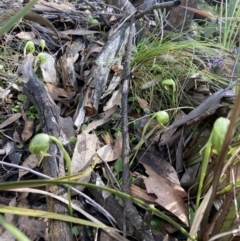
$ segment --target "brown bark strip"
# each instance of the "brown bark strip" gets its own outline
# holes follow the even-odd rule
[[[46,90],[33,71],[32,67],[33,61],[33,56],[28,55],[23,64],[19,67],[18,74],[22,77],[27,81],[24,85],[23,92],[28,98],[35,106],[38,112],[43,132],[56,137],[60,139],[63,143],[67,144],[67,136],[64,132],[62,127],[65,119],[60,117],[57,107]],[[64,161],[61,154],[58,149],[56,145],[52,143],[50,147],[48,152],[51,156],[44,158],[43,163],[43,170],[45,174],[54,178],[66,176],[65,172]],[[67,240],[71,241],[72,239],[71,229],[69,223],[55,220],[49,220],[49,240],[53,241],[58,240]],[[48,211],[63,214],[67,214],[68,212],[67,207],[61,203],[56,201],[51,198],[47,198],[47,207]],[[59,186],[49,186],[47,191],[57,194],[65,192],[63,188]],[[68,128],[70,125],[68,119]]]

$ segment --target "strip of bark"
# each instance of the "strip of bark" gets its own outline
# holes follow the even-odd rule
[[[20,67],[19,66],[18,72],[19,76],[24,78],[26,82],[24,85],[23,92],[27,97],[34,105],[37,109],[40,120],[42,127],[42,131],[47,134],[52,135],[60,139],[63,143],[67,143],[67,137],[63,130],[62,125],[65,120],[61,118],[59,113],[57,107],[44,87],[35,74],[32,67],[34,57],[29,54]],[[42,163],[43,165],[43,173],[54,178],[66,176],[65,172],[64,161],[62,156],[55,144],[51,144],[48,152],[52,156],[45,157]],[[56,220],[49,220],[49,240],[53,241],[58,240],[72,240],[71,228],[69,223]],[[51,198],[47,198],[47,207],[48,211],[63,214],[67,214],[68,210],[66,206],[61,203],[56,201]],[[59,195],[65,192],[63,188],[59,186],[47,186],[47,191]]]

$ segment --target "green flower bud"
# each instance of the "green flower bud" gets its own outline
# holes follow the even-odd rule
[[[41,39],[40,42],[40,46],[42,50],[43,53],[44,49],[46,46],[45,40]]]
[[[0,72],[3,72],[4,71],[4,67],[1,63],[0,65]]]
[[[33,53],[35,50],[35,46],[33,42],[32,41],[28,41],[25,46],[24,49],[24,57],[26,57],[26,53],[28,50],[29,53]]]
[[[212,144],[214,149],[216,153],[217,155],[221,149],[223,143],[227,132],[230,121],[230,120],[226,118],[220,117],[215,121],[211,135],[212,137]]]
[[[172,86],[173,92],[176,92],[176,86],[175,82],[171,79],[167,79],[167,80],[162,81],[162,86],[163,84],[164,88],[168,90],[168,86]]]
[[[38,62],[39,60],[42,65],[46,60],[47,59],[45,53],[42,52],[38,54],[37,58]]]
[[[49,135],[42,133],[41,134],[37,134],[37,135],[33,137],[29,145],[29,151],[33,154],[44,156],[46,156],[48,155],[47,152],[49,148],[50,143],[50,139]]]
[[[34,70],[36,70],[36,67],[39,60],[40,64],[43,64],[46,60],[47,59],[45,53],[41,52],[41,54],[40,52],[36,58],[35,57],[34,66]]]
[[[155,116],[157,120],[160,125],[164,125],[168,123],[169,121],[169,116],[167,112],[165,111],[161,111],[157,112],[154,116]]]

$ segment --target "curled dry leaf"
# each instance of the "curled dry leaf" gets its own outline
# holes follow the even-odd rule
[[[145,164],[143,164],[149,177],[144,179],[144,181],[148,194],[155,194],[158,198],[154,201],[157,203],[162,207],[174,214],[177,217],[185,224],[189,226],[187,207],[187,203],[184,202],[183,198],[187,198],[187,194],[181,186],[173,183],[170,181],[160,176],[149,166]]]

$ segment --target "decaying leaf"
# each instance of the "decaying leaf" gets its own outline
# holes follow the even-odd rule
[[[180,185],[180,184],[177,173],[170,163],[164,160],[157,155],[152,152],[149,152],[139,151],[137,157],[140,163],[145,164],[152,168],[156,173],[162,177],[167,179],[173,183]]]
[[[144,184],[145,182],[146,189],[149,194],[155,194],[158,198],[154,201],[164,208],[172,213],[188,226],[189,226],[187,207],[187,203],[183,202],[185,201],[182,199],[187,197],[186,193],[182,187],[160,176],[149,166],[145,164],[143,164],[149,177],[144,179]]]
[[[71,98],[77,93],[73,91],[71,92],[67,91],[62,88],[57,87],[53,85],[50,83],[46,83],[46,87],[49,93],[53,100],[54,100],[58,101],[62,103],[66,106],[69,106],[69,102],[70,98]]]
[[[26,119],[24,124],[24,128],[22,133],[21,136],[23,142],[26,142],[33,134],[34,125],[34,121],[31,119]]]
[[[44,219],[34,218],[26,216],[17,216],[16,222],[15,224],[22,232],[28,236],[30,240],[36,240],[36,239],[41,237],[45,239],[47,236],[47,224],[45,220]],[[18,199],[17,198],[18,204],[17,202],[17,207],[30,208],[27,197],[28,197],[28,193],[27,192],[25,193],[21,193]]]
[[[53,57],[49,54],[48,53],[44,53],[46,57],[46,61],[42,64],[41,63],[41,67],[43,78],[45,82],[49,82],[55,85],[57,85],[58,84],[57,75],[55,67],[55,61]]]
[[[13,123],[19,119],[22,115],[21,113],[17,113],[12,115],[3,122],[0,124],[0,129],[2,129],[7,126]]]
[[[32,169],[36,167],[38,165],[39,161],[38,157],[34,154],[30,154],[32,155],[28,156],[28,158],[26,158],[22,165],[24,167],[26,167]],[[26,175],[29,172],[21,169],[19,171],[19,175],[18,180],[20,180],[22,176]]]
[[[110,145],[106,145],[99,149],[97,152],[98,155],[101,159],[98,159],[101,164],[102,161],[100,160],[103,159],[104,161],[109,162],[118,159],[120,156],[121,158],[122,150],[122,136],[120,133],[116,138],[115,143],[114,145],[108,144]]]
[[[5,230],[1,225],[0,228],[0,240],[3,241],[15,241],[15,239],[13,235],[7,230]],[[14,222],[14,215],[12,214],[4,214],[4,218],[7,222],[12,223]],[[15,197],[10,201],[9,206],[15,207],[17,203],[16,201],[16,197]]]
[[[96,135],[97,134],[93,134],[81,133],[77,138],[77,142],[74,151],[71,164],[72,174],[79,173],[77,172],[82,172],[83,174],[80,180],[78,181],[84,182],[88,182],[90,179],[91,172],[85,170],[90,170],[87,168],[91,168],[92,164],[94,164],[94,158],[96,151],[98,139]],[[79,189],[83,189],[83,188],[79,186]],[[86,173],[83,172],[86,171]]]
[[[111,97],[104,107],[103,110],[106,111],[109,109],[113,108],[113,107],[121,104],[121,90],[119,87],[119,89],[113,92]]]
[[[118,63],[118,64],[113,65],[111,68],[114,72],[120,75],[122,75],[123,69],[123,65]]]
[[[33,218],[26,216],[20,216],[19,215],[17,224],[20,230],[28,236],[30,240],[36,240],[36,239],[41,237],[45,239],[47,234],[47,222],[42,219]]]
[[[101,99],[102,99],[111,94],[116,88],[120,84],[122,77],[121,75],[115,74],[111,80],[108,86],[107,90],[104,90],[106,91],[102,94]]]
[[[150,110],[150,108],[148,102],[145,100],[136,95],[136,98],[139,105],[143,110]]]
[[[112,108],[105,112],[103,118],[99,120],[93,121],[90,123],[84,131],[85,133],[89,133],[89,132],[106,123],[115,111],[116,111],[117,107],[118,106],[113,106]]]
[[[155,201],[157,197],[154,195],[148,195],[145,189],[141,188],[134,184],[133,183],[130,187],[131,193],[133,196],[141,199],[146,201],[150,203],[155,203]]]
[[[20,39],[22,39],[26,41],[27,40],[32,40],[37,36],[33,33],[35,32],[28,32],[22,31],[19,33],[15,35]]]

